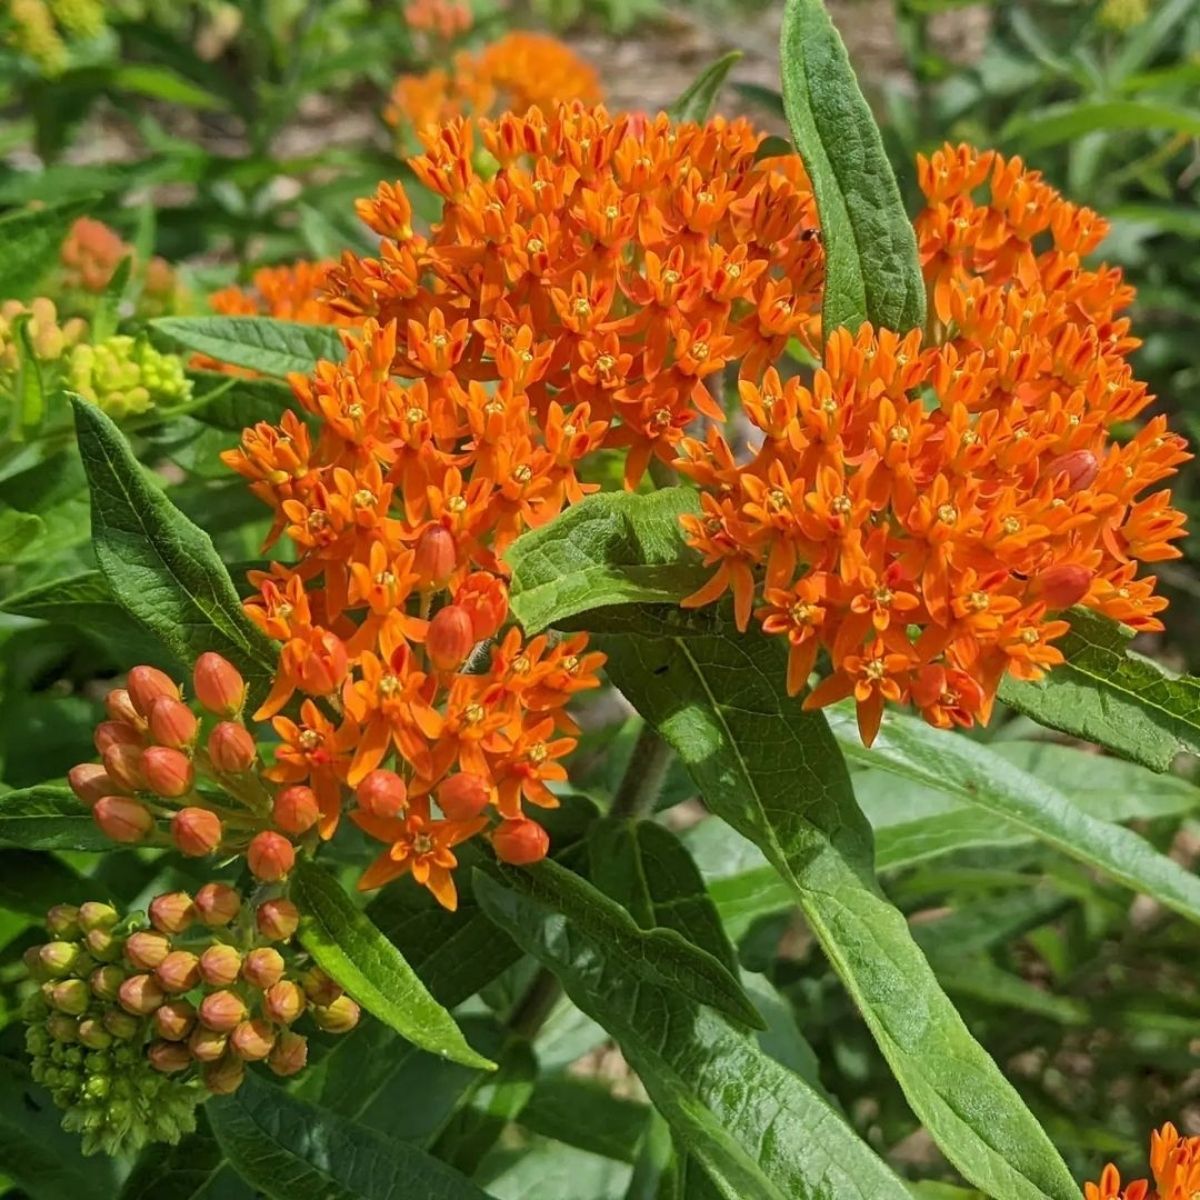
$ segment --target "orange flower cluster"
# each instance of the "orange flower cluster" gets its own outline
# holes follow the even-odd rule
[[[333,262],[300,260],[290,264],[260,268],[254,274],[250,288],[230,286],[209,294],[208,302],[213,312],[227,316],[263,316],[311,324],[346,324],[345,319],[324,300],[324,291]]]
[[[1085,1200],[1192,1200],[1200,1191],[1200,1137],[1181,1137],[1173,1124],[1167,1123],[1158,1131],[1152,1132],[1150,1142],[1150,1160],[1155,1190],[1150,1190],[1150,1181],[1143,1179],[1133,1181],[1123,1187],[1118,1170],[1111,1163],[1106,1167],[1098,1184],[1086,1183],[1084,1191]]]
[[[102,222],[82,216],[72,226],[59,252],[62,268],[61,283],[69,290],[98,295],[106,290],[122,261],[135,254],[134,247],[122,239],[118,233]],[[178,282],[174,269],[161,257],[153,257],[148,262],[141,277],[142,293],[142,308],[147,315],[168,311],[175,307],[180,299]]]
[[[473,22],[473,15],[469,4],[464,0],[411,0],[403,9],[405,24],[412,30],[435,37],[447,42],[471,29]]]
[[[436,67],[423,74],[403,76],[396,81],[384,118],[394,127],[409,125],[420,135],[425,129],[464,115],[485,116],[503,111],[524,112],[533,105],[548,107],[575,100],[595,104],[602,94],[596,72],[563,43],[547,35],[513,31],[478,52],[461,51],[453,57],[448,68]]]

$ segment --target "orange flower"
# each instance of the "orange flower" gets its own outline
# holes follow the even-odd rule
[[[1144,1179],[1134,1181],[1122,1188],[1120,1175],[1115,1166],[1109,1164],[1102,1173],[1098,1184],[1086,1183],[1084,1190],[1085,1200],[1191,1200],[1200,1190],[1200,1137],[1182,1137],[1172,1123],[1165,1123],[1161,1129],[1150,1133],[1150,1162],[1155,1190],[1150,1191],[1150,1182]]]

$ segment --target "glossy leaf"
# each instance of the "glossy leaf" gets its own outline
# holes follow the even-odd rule
[[[650,1118],[651,1109],[645,1104],[615,1096],[605,1083],[591,1079],[563,1076],[539,1079],[517,1121],[526,1129],[598,1155],[630,1163],[635,1161]]]
[[[926,303],[915,234],[870,110],[860,91],[841,40],[821,0],[789,0],[785,7],[780,52],[784,106],[793,139],[814,188],[825,251],[826,280],[822,314],[824,337],[842,325],[854,332],[865,322],[901,332],[925,325]]]
[[[256,371],[268,376],[284,378],[291,373],[312,374],[318,360],[341,361],[345,356],[345,349],[338,331],[333,327],[250,316],[214,317],[163,317],[152,321],[150,325],[184,348],[201,353],[222,362]]]
[[[691,83],[667,111],[675,121],[703,123],[707,120],[730,71],[743,56],[741,51],[735,50],[724,55],[709,66]]]
[[[365,1009],[419,1047],[470,1067],[489,1069],[495,1065],[471,1049],[451,1015],[432,996],[400,952],[351,900],[337,881],[316,864],[301,861],[294,872],[292,895],[301,912],[300,941],[313,957]]]
[[[112,842],[101,832],[80,800],[66,787],[54,785],[41,785],[7,792],[0,796],[0,843],[38,850],[106,851],[112,849]]]
[[[145,1148],[119,1193],[119,1200],[253,1200],[256,1193],[236,1173],[209,1129],[205,1107],[198,1110],[198,1129],[175,1145],[153,1143]]]

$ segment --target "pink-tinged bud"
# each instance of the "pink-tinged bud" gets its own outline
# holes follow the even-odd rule
[[[155,975],[164,990],[171,994],[180,994],[188,991],[197,986],[200,980],[199,960],[195,954],[185,950],[176,950],[168,954],[155,970]]]
[[[156,1010],[153,1016],[154,1033],[167,1041],[179,1042],[188,1037],[196,1023],[196,1010],[191,1003],[183,999],[176,999],[165,1003]]]
[[[140,748],[144,743],[142,733],[134,726],[126,722],[109,720],[97,724],[93,734],[93,742],[97,750],[102,756],[115,745],[126,745]]]
[[[479,776],[464,771],[450,776],[439,785],[436,792],[438,804],[447,819],[453,821],[466,821],[479,816],[488,806],[491,796],[491,789],[487,781]]]
[[[54,1013],[46,1021],[46,1030],[55,1041],[63,1043],[71,1043],[78,1040],[79,1028],[79,1023],[78,1019],[62,1013]]]
[[[234,992],[227,990],[220,990],[204,997],[199,1007],[199,1019],[205,1027],[218,1033],[230,1033],[247,1017],[247,1010],[241,998]]]
[[[80,1021],[77,1032],[78,1039],[83,1046],[93,1050],[104,1050],[112,1045],[113,1037],[104,1027],[101,1018],[89,1017]]]
[[[268,830],[258,833],[251,841],[247,850],[247,862],[252,873],[259,881],[274,882],[284,878],[294,865],[295,853],[292,843],[280,834],[273,831]]]
[[[356,1026],[360,1018],[360,1008],[350,997],[343,995],[328,1006],[314,1006],[312,1011],[314,1020],[318,1027],[327,1032],[340,1035],[348,1032]]]
[[[431,621],[426,634],[425,649],[430,662],[440,670],[448,671],[458,668],[469,655],[475,643],[473,624],[469,613],[464,608],[452,604],[442,608]]]
[[[276,898],[263,902],[258,908],[256,914],[256,922],[258,930],[265,938],[275,941],[285,941],[296,932],[299,924],[300,914],[294,903],[284,898]]]
[[[117,910],[108,904],[96,901],[86,901],[79,907],[78,920],[81,928],[88,932],[100,929],[109,930],[116,924],[119,918]]]
[[[127,689],[135,710],[146,719],[151,711],[155,700],[163,696],[178,700],[180,696],[178,687],[173,680],[163,672],[153,667],[142,665],[134,668],[130,671],[127,680]]]
[[[507,618],[509,605],[507,588],[499,578],[486,572],[476,572],[469,576],[455,594],[455,603],[464,608],[471,617],[475,641],[479,642],[492,637],[497,633]]]
[[[407,808],[407,788],[404,780],[395,772],[383,769],[377,769],[372,771],[361,780],[356,790],[356,801],[363,810],[377,817],[392,819],[402,816]]]
[[[297,836],[302,835],[314,826],[320,818],[320,810],[315,793],[311,788],[301,785],[295,785],[284,788],[276,795],[273,806],[273,820],[275,825],[285,833]]]
[[[105,709],[110,721],[125,723],[140,731],[143,726],[142,718],[134,706],[129,692],[125,689],[112,689],[105,697]]]
[[[199,727],[198,719],[189,707],[181,701],[166,697],[161,697],[154,702],[149,719],[149,725],[152,738],[158,745],[179,750],[189,749],[195,742]]]
[[[303,1014],[307,1006],[307,1000],[300,986],[292,980],[281,980],[266,990],[263,1002],[263,1012],[273,1022],[283,1025],[289,1025]]]
[[[1034,593],[1052,610],[1066,609],[1082,600],[1089,590],[1095,573],[1080,564],[1064,563],[1049,568],[1036,577],[1034,584]]]
[[[417,542],[412,568],[418,576],[421,588],[427,590],[440,590],[447,583],[457,564],[457,557],[454,539],[450,532],[442,526],[431,526],[422,533]]]
[[[207,651],[199,657],[194,667],[193,681],[196,698],[207,711],[222,717],[233,717],[240,713],[244,705],[247,689],[244,680],[235,667],[219,654]]]
[[[105,1029],[115,1038],[122,1040],[129,1040],[139,1033],[142,1027],[140,1019],[136,1016],[116,1009],[109,1009],[102,1014],[102,1021]]]
[[[314,966],[304,973],[301,980],[306,995],[313,1004],[323,1007],[330,1006],[343,995],[343,988],[320,968]]]
[[[186,795],[191,791],[194,783],[194,769],[191,760],[179,750],[164,746],[151,746],[143,752],[141,763],[142,774],[150,790],[164,798],[176,799]]]
[[[112,962],[120,957],[123,947],[123,939],[114,935],[111,930],[99,929],[94,929],[85,934],[84,943],[88,952],[94,958],[101,962]]]
[[[243,1061],[234,1054],[229,1054],[221,1059],[206,1066],[202,1074],[204,1084],[208,1091],[217,1095],[227,1095],[236,1092],[245,1079],[245,1067]]]
[[[278,1036],[268,1058],[268,1066],[272,1072],[281,1077],[287,1077],[297,1074],[305,1067],[307,1060],[307,1039],[289,1030],[284,1030]]]
[[[163,962],[171,951],[171,942],[163,933],[150,931],[139,931],[130,935],[126,941],[124,951],[126,959],[131,966],[140,971],[153,971]]]
[[[523,818],[502,821],[492,835],[492,844],[498,858],[503,862],[515,865],[527,865],[545,858],[549,849],[549,838],[544,828],[535,821]]]
[[[204,950],[199,960],[200,975],[205,983],[217,987],[227,987],[235,982],[241,970],[241,956],[233,946],[222,944],[215,944]]]
[[[48,978],[60,978],[72,973],[81,959],[81,952],[78,946],[72,943],[63,941],[54,941],[41,946],[38,951],[38,960],[42,971]]]
[[[49,932],[57,938],[74,938],[80,935],[79,916],[79,908],[73,905],[59,904],[53,906],[46,914],[46,926]]]
[[[260,989],[268,989],[280,980],[284,973],[286,964],[279,952],[272,947],[262,947],[251,950],[246,956],[242,966],[242,977],[253,986]]]
[[[225,774],[238,774],[248,771],[255,762],[257,754],[255,742],[245,727],[231,721],[218,723],[209,736],[207,747],[210,759],[215,770]]]
[[[227,1049],[228,1039],[226,1034],[213,1031],[201,1025],[195,1025],[188,1039],[188,1047],[194,1059],[202,1063],[211,1063],[221,1059]]]
[[[163,1073],[173,1073],[186,1069],[191,1063],[191,1056],[186,1046],[170,1041],[154,1041],[148,1048],[147,1057],[151,1065],[157,1070]]]
[[[149,974],[138,974],[125,979],[118,992],[118,1002],[129,1013],[136,1016],[147,1016],[156,1010],[165,1000],[165,996],[157,981]]]
[[[262,1018],[244,1021],[230,1034],[230,1046],[238,1056],[247,1061],[261,1061],[267,1057],[275,1043],[275,1032],[270,1022]]]
[[[220,819],[211,811],[200,807],[190,806],[181,810],[172,818],[171,827],[172,842],[187,857],[202,857],[213,853],[221,844],[223,831]]]
[[[143,751],[141,747],[127,744],[112,744],[102,754],[105,770],[123,792],[132,792],[143,789],[146,785],[142,767]]]
[[[296,662],[296,676],[300,689],[311,695],[326,695],[336,690],[345,679],[348,672],[348,656],[344,643],[336,635],[327,632],[319,635],[309,652]]]
[[[1090,450],[1076,450],[1058,456],[1047,466],[1045,476],[1052,480],[1063,474],[1067,476],[1068,490],[1073,493],[1089,487],[1099,473],[1099,460]]]
[[[52,986],[50,1002],[55,1009],[73,1016],[79,1016],[86,1012],[91,1000],[90,989],[84,980],[78,978],[63,980]]]
[[[119,994],[119,990],[126,977],[125,973],[120,967],[113,964],[108,964],[95,968],[89,977],[89,985],[93,995],[102,1002],[111,1002],[116,1000]]]
[[[154,828],[154,819],[149,809],[135,800],[119,796],[106,796],[97,801],[92,811],[94,821],[104,834],[114,841],[125,844],[134,844],[147,840]]]
[[[68,782],[71,789],[80,801],[89,808],[104,796],[120,791],[115,782],[110,778],[102,765],[93,763],[83,763],[72,768],[68,774]]]
[[[172,934],[180,934],[186,931],[196,919],[197,915],[195,906],[190,896],[185,891],[160,894],[152,900],[149,909],[149,917],[152,925],[161,932]]]
[[[225,926],[235,919],[241,907],[241,899],[239,893],[227,884],[212,882],[202,886],[196,895],[195,908],[204,924],[211,927]]]

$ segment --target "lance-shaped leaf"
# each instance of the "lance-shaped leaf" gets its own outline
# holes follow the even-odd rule
[[[108,851],[114,844],[96,825],[89,812],[68,787],[46,784],[0,794],[0,843],[36,850]]]
[[[827,1103],[797,1076],[760,1051],[753,1038],[679,992],[650,984],[633,972],[619,950],[585,932],[544,899],[516,891],[477,871],[474,878],[475,897],[500,928],[557,975],[574,1004],[612,1033],[648,1091],[655,1106],[710,1176],[719,1194],[729,1200],[808,1200],[836,1196],[841,1200],[902,1200],[905,1188]]]
[[[1074,1200],[1078,1191],[1058,1154],[1011,1084],[970,1034],[914,942],[903,915],[881,895],[873,874],[871,829],[854,800],[845,764],[823,716],[806,713],[785,691],[785,645],[756,632],[737,634],[711,611],[683,616],[676,610],[628,608],[588,618],[609,632],[597,640],[609,656],[608,676],[675,749],[694,778],[708,806],[756,844],[792,888],[817,938],[858,1006],[913,1107],[947,1157],[965,1177],[992,1194],[1016,1200]]]
[[[731,69],[743,56],[741,51],[735,50],[726,54],[706,68],[685,90],[668,110],[671,117],[676,121],[704,123],[709,116],[718,95]]]
[[[1193,676],[1175,676],[1156,663],[1127,649],[1134,631],[1093,612],[1078,607],[1069,613],[1071,629],[1057,644],[1067,661],[1051,670],[1040,682],[1024,682],[1005,677],[999,692],[1000,700],[1045,726],[1091,741],[1160,772],[1168,769],[1179,752],[1200,753],[1200,679]]]
[[[315,863],[301,861],[295,870],[292,895],[301,913],[300,941],[321,967],[340,984],[365,1009],[419,1047],[470,1067],[490,1069],[495,1065],[472,1049],[448,1011],[434,999],[408,962],[362,910],[356,907],[337,881]]]
[[[926,303],[914,229],[905,212],[899,190],[871,112],[860,91],[841,40],[821,0],[787,0],[781,36],[781,66],[784,107],[795,144],[805,164],[817,202],[825,254],[826,278],[822,317],[825,338],[842,325],[854,332],[864,321],[902,333],[925,324]]]
[[[336,328],[253,316],[214,317],[162,317],[150,322],[153,327],[182,347],[198,352],[224,363],[256,371],[268,376],[283,378],[292,373],[311,374],[319,360],[339,362],[345,357],[345,347]]]
[[[238,1177],[210,1130],[206,1115],[207,1107],[203,1105],[197,1112],[198,1128],[177,1144],[153,1143],[142,1152],[119,1193],[119,1200],[254,1200],[256,1192]]]

